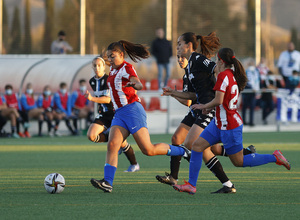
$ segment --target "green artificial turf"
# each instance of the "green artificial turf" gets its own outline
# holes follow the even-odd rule
[[[130,136],[129,142],[133,144],[141,170],[135,173],[124,173],[129,164],[124,154],[119,156],[119,164],[116,174],[112,193],[105,193],[92,187],[90,183],[90,178],[103,179],[103,167],[105,162],[106,144],[95,144],[88,141],[86,137],[33,138],[27,139],[18,139],[0,138],[0,219],[111,219],[299,219],[300,209],[300,136],[298,132],[244,133],[245,146],[253,143],[259,153],[271,153],[276,149],[281,149],[292,165],[290,172],[283,167],[273,164],[250,168],[235,168],[226,157],[218,157],[221,162],[226,173],[237,188],[237,194],[218,195],[209,193],[221,188],[221,184],[207,168],[203,165],[199,176],[196,195],[192,195],[177,192],[170,186],[159,183],[155,178],[156,174],[163,175],[165,171],[169,172],[169,157],[165,156],[148,157],[142,154]],[[51,172],[57,172],[63,175],[66,181],[66,186],[62,194],[48,194],[43,186],[44,178]],[[188,180],[188,161],[182,160],[179,178],[181,184],[184,178]],[[162,142],[169,143],[172,135],[152,135],[151,140],[155,143]]]

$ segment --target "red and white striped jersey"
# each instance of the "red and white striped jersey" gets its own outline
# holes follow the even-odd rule
[[[113,104],[114,110],[115,110],[128,104],[130,104],[136,101],[140,101],[139,97],[137,96],[136,91],[133,87],[123,87],[130,81],[130,77],[138,77],[134,68],[132,65],[125,61],[116,69],[110,69],[110,72],[107,80],[107,84],[110,89],[111,99]]]
[[[230,130],[238,127],[243,124],[243,123],[242,119],[237,110],[237,104],[239,95],[239,91],[237,83],[233,74],[233,70],[229,69],[226,69],[226,70],[218,74],[217,79],[217,81],[214,87],[214,91],[219,91],[225,93],[223,103],[220,105],[216,107],[215,122],[217,127],[222,130]]]

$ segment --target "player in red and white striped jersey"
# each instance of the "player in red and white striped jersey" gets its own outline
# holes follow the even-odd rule
[[[218,128],[222,130],[229,130],[238,127],[243,124],[241,116],[238,114],[237,109],[238,95],[239,95],[238,91],[239,91],[237,83],[233,74],[233,70],[231,69],[227,69],[218,74],[218,80],[214,88],[217,91],[223,92],[224,94],[224,99],[222,104],[218,106],[216,106],[215,121]]]
[[[110,92],[107,84],[107,80],[108,76],[105,72],[105,65],[106,63],[102,56],[98,56],[93,59],[92,64],[92,68],[95,74],[89,81],[90,85],[94,92],[94,96],[93,97],[87,89],[85,96],[88,100],[93,102],[98,103],[98,114],[96,115],[94,120],[89,127],[87,134],[88,138],[92,141],[96,143],[107,142],[108,140],[110,127],[114,114],[113,108],[110,96]],[[137,162],[134,151],[130,144],[125,140],[121,145],[120,153],[124,153],[131,164],[125,172],[135,172],[140,170],[140,166]]]
[[[230,159],[235,166],[240,167],[248,167],[257,166],[269,163],[274,163],[285,166],[289,171],[291,167],[290,164],[282,154],[280,150],[276,150],[273,154],[259,154],[255,153],[246,155],[243,155],[242,133],[243,123],[241,118],[237,111],[237,103],[239,92],[245,88],[247,81],[247,77],[244,69],[241,63],[235,58],[233,50],[229,48],[223,48],[219,51],[216,71],[218,74],[216,83],[214,89],[216,92],[215,98],[206,104],[196,104],[191,107],[194,109],[200,109],[205,114],[216,108],[216,115],[214,119],[205,129],[198,138],[192,145],[192,153],[190,161],[189,176],[189,181],[182,185],[173,185],[174,189],[182,192],[186,192],[192,194],[196,193],[196,185],[201,165],[204,150],[218,142],[222,142]],[[234,71],[230,68],[234,67]]]
[[[110,131],[107,149],[106,163],[104,167],[104,179],[101,180],[91,179],[92,185],[106,192],[111,192],[115,173],[117,168],[118,160],[118,151],[123,141],[131,134],[134,138],[138,146],[145,155],[152,156],[156,155],[181,156],[189,157],[189,151],[183,147],[174,146],[162,143],[156,144],[151,144],[150,136],[147,127],[147,119],[145,111],[139,100],[140,100],[136,93],[136,90],[141,90],[143,86],[139,79],[133,66],[124,60],[126,53],[135,63],[138,60],[148,58],[150,54],[148,50],[144,45],[138,44],[134,44],[130,42],[121,40],[110,44],[107,50],[107,56],[110,63],[111,67],[107,83],[110,89],[111,97],[115,112]]]

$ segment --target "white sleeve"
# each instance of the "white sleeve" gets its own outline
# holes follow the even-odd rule
[[[282,52],[279,57],[277,65],[278,69],[280,67],[282,67],[283,63],[284,56],[284,52]]]

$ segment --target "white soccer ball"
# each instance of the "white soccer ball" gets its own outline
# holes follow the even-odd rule
[[[44,186],[47,192],[52,194],[56,194],[60,193],[64,190],[65,184],[65,180],[63,176],[61,174],[57,173],[51,173],[45,178],[44,182]]]

